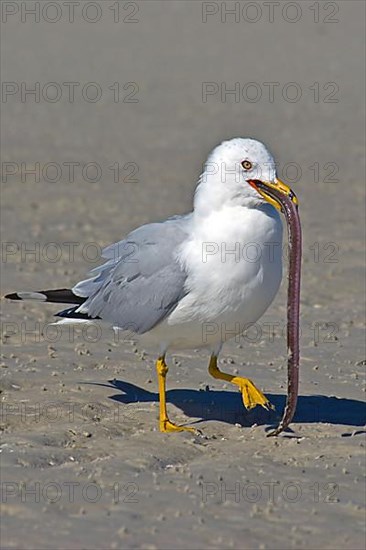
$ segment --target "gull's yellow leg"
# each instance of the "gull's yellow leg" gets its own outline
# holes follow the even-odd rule
[[[252,381],[246,378],[238,377],[220,371],[217,365],[217,357],[213,354],[210,359],[208,370],[211,376],[218,379],[224,380],[237,385],[239,388],[242,394],[243,403],[247,410],[254,408],[257,404],[268,410],[275,409],[262,392],[254,385]]]
[[[162,356],[157,360],[156,365],[157,374],[158,378],[159,390],[159,425],[161,433],[162,432],[189,431],[195,433],[197,432],[193,428],[181,426],[176,425],[170,421],[167,414],[166,403],[166,377],[168,370],[168,368],[165,362],[165,356]]]

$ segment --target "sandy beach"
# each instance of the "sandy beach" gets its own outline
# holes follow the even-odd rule
[[[158,431],[158,397],[154,363],[158,350],[141,346],[135,339],[120,341],[111,329],[51,327],[58,305],[2,302],[1,354],[2,442],[1,447],[2,549],[317,549],[364,549],[365,492],[364,197],[365,4],[359,1],[315,2],[255,2],[144,1],[102,2],[79,2],[72,9],[64,3],[4,2],[2,8],[1,68],[3,85],[1,135],[2,180],[1,221],[2,234],[1,293],[72,286],[100,261],[100,250],[142,224],[190,211],[196,182],[209,151],[224,139],[250,136],[265,142],[277,160],[279,177],[291,185],[299,197],[304,238],[301,313],[300,399],[292,430],[276,438],[266,438],[268,428],[277,422],[286,398],[286,275],[274,303],[255,327],[224,346],[219,366],[254,380],[276,407],[276,414],[257,409],[247,414],[236,388],[208,376],[206,351],[191,350],[169,356],[168,397],[171,418],[201,429],[203,436],[186,433],[163,434]]]

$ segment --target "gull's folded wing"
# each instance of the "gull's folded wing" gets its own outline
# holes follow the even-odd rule
[[[187,227],[190,223],[190,216],[173,218],[163,223],[154,223],[143,226],[130,233],[125,239],[104,249],[102,255],[108,261],[91,272],[92,277],[77,284],[72,290],[78,296],[86,298],[85,302],[80,306],[60,312],[59,316],[76,318],[79,312],[81,318],[99,318],[122,329],[141,334],[149,330],[164,319],[176,306],[179,301],[186,293],[185,286],[186,274],[176,258],[177,250],[187,236]]]

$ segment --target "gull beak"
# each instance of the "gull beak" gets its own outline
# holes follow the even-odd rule
[[[270,182],[266,182],[259,180],[247,180],[250,185],[262,196],[271,204],[277,209],[281,211],[282,209],[281,204],[277,196],[283,194],[290,198],[293,203],[298,207],[298,200],[295,194],[290,187],[277,178],[276,177],[275,183]],[[273,190],[273,193],[270,192]]]

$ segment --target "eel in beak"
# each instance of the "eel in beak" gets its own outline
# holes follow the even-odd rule
[[[249,180],[250,185],[256,189],[264,198],[283,213],[286,219],[288,232],[289,252],[287,318],[288,375],[286,404],[282,418],[277,428],[270,432],[267,436],[277,436],[289,426],[295,414],[298,396],[299,378],[299,324],[300,302],[301,260],[302,248],[301,227],[298,209],[298,200],[293,191],[285,184],[278,179],[275,184],[258,180]]]

